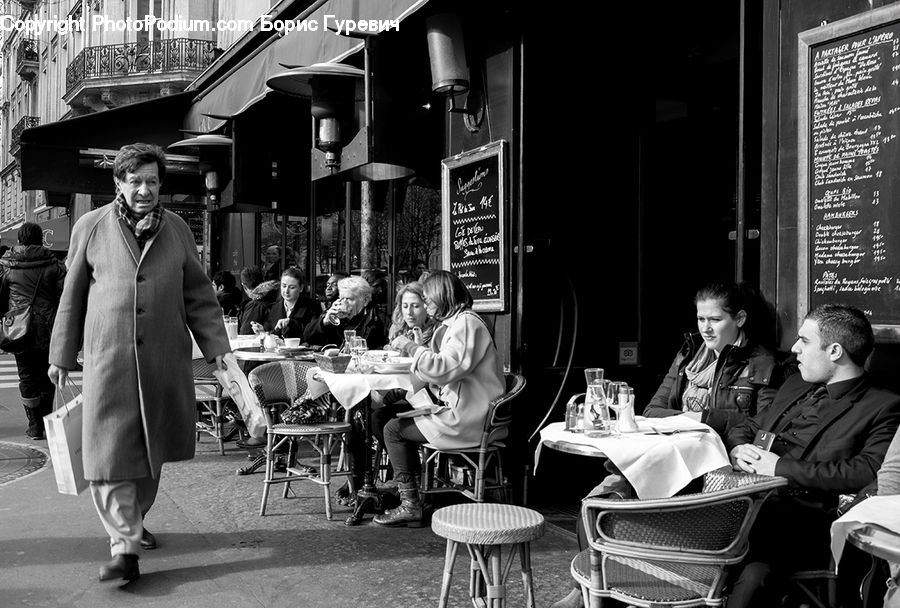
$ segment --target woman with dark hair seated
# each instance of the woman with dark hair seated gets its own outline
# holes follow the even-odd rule
[[[422,507],[416,481],[420,472],[419,445],[429,442],[440,449],[450,449],[470,446],[479,442],[491,401],[504,393],[505,387],[500,360],[490,332],[482,319],[471,310],[473,299],[465,286],[455,274],[441,270],[431,274],[423,283],[425,302],[429,315],[439,322],[429,347],[421,345],[401,334],[391,342],[392,347],[413,358],[410,371],[422,380],[428,382],[444,407],[434,414],[412,418],[393,418],[384,428],[385,445],[395,472],[401,496],[401,505],[375,517],[374,522],[384,525],[422,525]]]
[[[285,338],[302,338],[307,325],[315,319],[320,309],[318,302],[308,297],[303,293],[306,287],[303,273],[298,268],[290,267],[281,272],[281,294],[269,310],[265,319],[259,323],[250,323],[254,332],[266,331],[278,334]]]
[[[711,283],[698,290],[695,300],[699,333],[686,335],[684,345],[675,358],[664,380],[644,411],[646,417],[661,417],[683,414],[707,424],[723,437],[729,428],[769,406],[783,378],[774,354],[759,342],[760,324],[765,316],[761,297],[749,285]]]

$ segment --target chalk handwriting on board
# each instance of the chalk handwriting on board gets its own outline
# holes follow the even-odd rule
[[[507,251],[505,244],[505,142],[495,142],[476,150],[442,161],[443,186],[442,190],[444,243],[444,266],[459,276],[471,293],[475,302],[474,309],[482,311],[499,311],[505,309]]]
[[[846,302],[868,311],[874,324],[900,324],[900,245],[885,236],[900,230],[900,223],[895,220],[900,191],[896,168],[900,154],[900,25],[896,19],[881,26],[827,40],[821,39],[808,50],[808,184],[808,282],[809,308],[828,302]]]

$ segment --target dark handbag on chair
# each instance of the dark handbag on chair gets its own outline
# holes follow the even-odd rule
[[[43,267],[38,276],[32,296],[28,304],[8,310],[3,316],[0,326],[0,349],[8,353],[20,353],[29,348],[32,342],[31,327],[32,309],[40,284],[44,269]],[[4,277],[3,287],[0,291],[5,297],[8,292],[8,283]]]

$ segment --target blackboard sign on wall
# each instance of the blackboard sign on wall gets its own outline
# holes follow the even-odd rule
[[[900,154],[900,7],[892,5],[799,34],[799,212],[798,217],[800,317],[823,302],[851,304],[866,312],[880,340],[900,341]]]
[[[443,267],[458,275],[466,285],[474,299],[474,311],[501,312],[506,310],[507,297],[506,194],[506,157],[507,145],[505,141],[497,141],[442,161],[442,201]]]

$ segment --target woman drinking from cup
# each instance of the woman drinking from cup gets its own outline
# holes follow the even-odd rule
[[[660,387],[644,411],[646,417],[662,417],[683,414],[707,424],[722,436],[730,427],[769,405],[783,379],[773,353],[759,342],[753,324],[759,324],[762,310],[758,294],[746,285],[710,283],[698,291],[695,298],[699,334],[687,335],[685,344],[677,355]]]
[[[290,267],[283,271],[281,278],[281,288],[280,297],[274,302],[262,324],[254,322],[250,324],[254,332],[258,333],[262,331],[277,333],[284,338],[302,338],[306,326],[313,322],[320,309],[318,302],[304,295],[305,281],[303,274],[298,268]]]
[[[439,412],[415,418],[396,418],[388,422],[384,429],[384,440],[400,490],[402,505],[375,517],[375,522],[384,525],[422,525],[422,506],[416,483],[420,470],[418,450],[420,444],[429,443],[442,450],[471,446],[479,442],[491,401],[503,394],[505,389],[500,360],[490,332],[480,317],[471,310],[473,299],[465,286],[455,274],[442,270],[433,272],[423,283],[427,312],[440,324],[436,329],[429,348],[419,344],[402,335],[391,341],[392,348],[412,357],[411,372],[431,385],[443,407]]]

